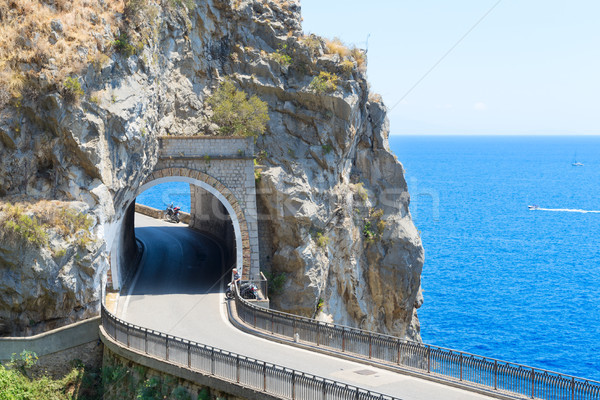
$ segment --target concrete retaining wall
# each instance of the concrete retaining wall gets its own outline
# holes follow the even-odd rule
[[[135,206],[135,212],[157,219],[163,219],[164,214],[165,210],[160,210],[144,205],[136,203]],[[191,217],[189,213],[180,212],[180,221],[189,225]]]
[[[24,337],[8,337],[0,338],[0,360],[5,361],[10,360],[13,353],[19,354],[24,350],[35,352],[38,356],[42,356],[63,351],[91,342],[97,342],[99,338],[99,333],[100,317],[95,317],[90,319],[82,321],[34,336]]]

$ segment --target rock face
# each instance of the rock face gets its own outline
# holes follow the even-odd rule
[[[140,41],[135,55],[114,53],[100,65],[90,63],[78,76],[85,94],[79,104],[66,103],[62,95],[52,91],[34,100],[25,98],[19,106],[6,106],[0,113],[0,193],[7,201],[23,195],[30,199],[56,199],[83,204],[95,221],[93,229],[96,244],[82,255],[90,264],[65,269],[66,262],[44,254],[48,251],[29,246],[25,256],[4,242],[0,256],[0,269],[5,287],[16,286],[25,281],[35,281],[19,293],[0,291],[0,319],[12,334],[25,329],[14,320],[28,320],[41,329],[51,319],[67,322],[96,312],[117,224],[137,194],[137,189],[156,163],[157,135],[215,134],[217,127],[210,123],[211,110],[204,101],[223,77],[230,77],[238,87],[268,102],[270,121],[265,134],[256,139],[261,172],[257,183],[262,266],[283,284],[272,300],[277,309],[420,340],[416,309],[421,305],[420,278],[424,251],[408,210],[409,198],[401,164],[389,150],[386,108],[369,90],[364,71],[364,53],[347,49],[334,51],[319,37],[302,35],[299,1],[199,1],[191,11],[184,4],[164,6],[148,1],[145,6],[124,15],[130,38]],[[41,290],[56,301],[43,307],[33,301]],[[52,284],[61,271],[77,285]],[[107,28],[113,39],[121,32]],[[68,34],[69,28],[63,21],[61,33]],[[75,302],[87,312],[73,311]]]

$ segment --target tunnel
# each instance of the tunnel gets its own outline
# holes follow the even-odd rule
[[[117,225],[111,247],[110,256],[110,270],[107,280],[111,290],[119,290],[134,277],[140,256],[141,247],[135,236],[135,222],[136,202],[138,198],[143,198],[146,193],[153,192],[158,193],[158,200],[151,201],[152,204],[146,204],[158,211],[152,216],[162,218],[167,205],[172,203],[176,206],[189,206],[189,228],[206,235],[219,244],[222,251],[224,270],[228,271],[235,267],[239,269],[243,268],[242,245],[242,230],[239,222],[239,218],[229,200],[216,188],[200,180],[187,177],[174,176],[157,179],[146,183],[139,188],[136,198],[129,205]],[[184,223],[172,224],[183,228]],[[173,187],[177,188],[173,193]]]

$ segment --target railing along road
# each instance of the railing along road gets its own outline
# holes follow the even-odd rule
[[[395,337],[323,322],[271,310],[256,306],[238,296],[235,300],[238,316],[247,324],[263,332],[339,352],[355,357],[370,360],[390,366],[398,367],[422,374],[433,376],[465,385],[495,391],[501,394],[524,396],[530,398],[554,400],[600,400],[600,382],[593,381],[458,351],[399,339]]]
[[[101,313],[102,319],[102,326],[107,334],[122,346],[167,362],[188,368],[240,386],[260,391],[284,399],[320,400],[324,399],[339,400],[355,399],[360,400],[400,400],[395,398],[305,373],[201,344],[131,324],[118,318],[108,311],[103,304]]]

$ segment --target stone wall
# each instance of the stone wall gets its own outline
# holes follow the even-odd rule
[[[244,137],[227,137],[221,136],[217,137],[195,136],[163,136],[158,138],[159,142],[160,154],[163,155],[185,157],[214,157],[218,158],[229,157],[233,157],[237,158],[242,157],[252,158],[254,155],[253,139]],[[202,150],[199,155],[198,149]]]
[[[98,340],[98,327],[100,323],[100,317],[96,317],[33,336],[25,337],[8,337],[0,338],[0,360],[4,361],[10,360],[12,353],[19,354],[25,350],[35,352],[38,356],[42,356],[62,352],[81,345],[92,342],[96,343]]]

